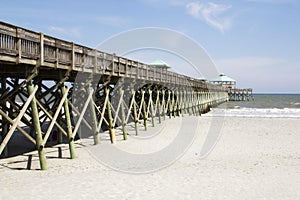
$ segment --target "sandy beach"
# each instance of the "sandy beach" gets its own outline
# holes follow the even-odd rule
[[[84,148],[80,144],[76,145],[77,158],[73,160],[68,159],[69,153],[66,145],[62,145],[62,158],[58,158],[57,146],[47,149],[47,157],[48,171],[39,171],[38,157],[34,156],[30,169],[26,170],[28,163],[28,154],[0,160],[0,199],[115,199],[300,199],[300,153],[299,146],[300,136],[299,132],[300,126],[299,119],[277,118],[267,118],[225,117],[219,139],[213,151],[206,157],[201,159],[199,155],[202,144],[210,127],[212,116],[204,115],[199,118],[200,130],[193,143],[180,159],[168,167],[149,173],[133,174],[116,171],[100,163]],[[119,140],[115,145],[119,147],[130,146],[129,150],[135,148],[129,138],[126,142]],[[175,123],[177,119],[172,119],[165,123]]]

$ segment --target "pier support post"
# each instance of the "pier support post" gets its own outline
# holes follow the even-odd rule
[[[137,111],[135,97],[135,92],[136,91],[132,90],[132,96],[133,106],[132,104],[133,108],[133,113],[135,128],[136,135],[138,135],[138,124]]]
[[[175,105],[176,107],[175,102],[175,94],[173,89],[171,93],[172,97],[170,98],[172,98],[171,103],[171,109],[172,107],[171,112],[174,118],[176,117],[175,111],[176,109]]]
[[[113,126],[113,119],[112,115],[111,104],[110,99],[108,94],[107,97],[108,98],[106,106],[107,106],[108,119],[109,131],[111,143],[114,144],[116,142],[115,131],[114,127]],[[104,93],[109,94],[109,90],[106,86],[105,91],[106,92]]]
[[[120,101],[121,105],[120,103],[121,111],[121,117],[122,127],[123,139],[126,140],[128,139],[126,129],[125,113],[124,102],[123,103],[124,90],[122,89],[120,89],[120,99],[121,103]]]
[[[46,170],[47,168],[46,159],[44,150],[44,146],[42,145],[43,141],[39,117],[37,106],[36,99],[34,96],[31,101],[32,117],[34,127],[35,131],[36,145],[36,149],[37,147],[39,157],[40,165],[41,170]],[[33,93],[34,88],[30,82],[27,87],[29,95]]]
[[[99,142],[98,136],[97,125],[97,119],[94,103],[93,98],[91,98],[89,104],[91,114],[92,126],[92,132],[94,141],[94,145],[97,145]],[[89,88],[89,93],[93,93],[94,92],[92,88],[90,86]]]
[[[1,135],[2,139],[4,139],[8,131],[9,125],[8,121],[3,117],[2,118],[2,130]],[[3,96],[6,91],[6,78],[3,78],[1,84],[1,93]],[[6,113],[7,113],[6,108],[7,110],[7,106],[5,98],[4,101],[1,102],[1,109]],[[7,144],[3,150],[2,154],[0,156],[2,155],[3,157],[7,157],[8,155],[8,147]],[[3,141],[0,141],[0,145],[1,143]]]
[[[61,130],[59,128],[58,131],[58,136],[57,140],[58,144],[62,144],[63,142],[63,134]],[[62,117],[62,111],[60,111],[59,118],[60,120]],[[58,122],[60,126],[61,126],[64,124],[60,121]]]
[[[166,107],[165,94],[165,89],[163,89],[162,92],[162,106],[163,120],[166,120],[166,109],[167,105]]]
[[[168,90],[168,94],[167,105],[167,109],[169,112],[169,117],[171,120],[172,116],[172,108],[173,110],[172,105],[171,92],[172,91]]]
[[[2,131],[1,135],[2,139],[5,138],[5,137],[7,133],[9,128],[7,127],[9,126],[8,121],[4,118],[2,116]],[[7,144],[3,150],[2,154],[0,156],[7,157],[8,157],[8,146]],[[0,141],[0,145],[1,143],[3,141]]]
[[[180,91],[176,90],[176,116],[179,117],[180,117],[181,113],[180,112],[180,106],[181,108],[180,104],[180,100],[181,102],[180,97]]]
[[[155,126],[154,119],[154,113],[153,102],[152,95],[153,93],[151,89],[148,90],[149,96],[148,109],[150,109],[151,118],[152,126],[153,128]]]
[[[147,125],[148,116],[145,97],[145,92],[146,91],[142,90],[142,100],[141,105],[143,110],[143,114],[144,126],[146,132],[147,130],[147,129],[148,123]]]
[[[158,88],[156,91],[156,96],[157,94],[156,99],[156,105],[155,105],[157,109],[158,116],[159,124],[161,124],[161,107],[162,103],[161,105],[160,95],[160,91]]]
[[[74,140],[72,130],[72,126],[70,113],[69,109],[68,100],[69,102],[68,98],[66,98],[64,104],[64,108],[65,116],[67,124],[68,143],[69,143],[70,158],[73,159],[76,157],[74,144]],[[61,87],[62,95],[65,95],[66,91],[65,86],[63,86]]]

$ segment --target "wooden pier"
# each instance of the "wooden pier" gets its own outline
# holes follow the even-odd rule
[[[126,126],[129,122],[134,124],[137,135],[140,125],[146,129],[149,125],[153,126],[166,118],[181,117],[185,115],[200,115],[210,108],[228,100],[228,94],[224,87],[218,86],[199,80],[169,71],[165,68],[150,65],[93,49],[59,39],[2,22],[0,22],[0,117],[1,136],[0,145],[0,154],[7,157],[13,149],[8,149],[10,140],[17,131],[35,146],[39,155],[41,170],[47,169],[45,146],[50,139],[54,131],[58,131],[58,143],[68,141],[70,151],[70,158],[75,158],[74,140],[79,134],[81,127],[85,127],[94,139],[94,144],[99,144],[99,133],[107,129],[111,142],[115,144],[115,127],[122,127],[124,141],[127,139]]]

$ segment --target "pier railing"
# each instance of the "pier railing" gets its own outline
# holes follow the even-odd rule
[[[71,71],[78,71],[121,77],[132,78],[150,81],[159,82],[163,84],[172,84],[184,86],[190,86],[201,89],[206,88],[207,83],[200,80],[176,73],[168,71],[166,68],[162,67],[153,66],[109,53],[107,53],[94,49],[59,39],[9,24],[0,21],[0,60],[19,64],[38,65],[41,67],[48,67],[56,69],[63,69]],[[222,90],[222,87],[211,85],[209,90]]]

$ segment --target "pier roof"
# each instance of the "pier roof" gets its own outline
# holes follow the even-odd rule
[[[218,77],[211,80],[211,82],[235,82],[237,81],[232,78],[227,76],[223,73],[221,73]]]
[[[154,66],[163,67],[170,68],[169,64],[168,64],[165,62],[161,60],[156,60],[154,61],[148,65]]]

